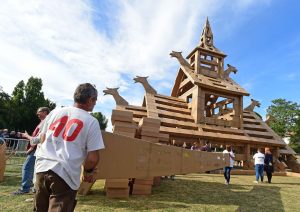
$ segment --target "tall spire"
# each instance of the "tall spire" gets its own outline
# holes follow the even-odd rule
[[[209,47],[214,47],[213,42],[213,35],[209,22],[208,18],[207,16],[206,22],[203,29],[200,41],[200,44],[198,44],[202,47],[206,47],[211,48]]]

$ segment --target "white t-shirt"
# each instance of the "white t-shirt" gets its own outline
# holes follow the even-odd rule
[[[78,189],[80,185],[81,166],[86,157],[88,152],[96,150],[103,149],[104,145],[98,121],[86,111],[75,107],[65,107],[63,108],[55,109],[46,117],[42,132],[47,135],[36,156],[36,173],[43,172],[50,170],[54,171],[57,174],[74,190]]]
[[[254,160],[255,158],[255,165],[258,164],[264,164],[265,155],[263,153],[257,152],[253,157]]]
[[[234,163],[234,159],[232,159],[232,156],[234,158],[235,156],[233,152],[234,151],[227,152],[229,151],[225,149],[223,152],[224,153],[229,153],[231,157],[230,158],[230,167],[233,167]]]

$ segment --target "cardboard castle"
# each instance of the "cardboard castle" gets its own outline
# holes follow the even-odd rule
[[[134,81],[142,84],[145,89],[145,94],[142,106],[130,105],[118,92],[118,88],[108,88],[102,92],[113,96],[116,102],[116,108],[112,113],[113,134],[104,133],[105,143],[108,148],[107,153],[112,145],[111,139],[118,143],[119,151],[114,153],[118,155],[113,163],[105,162],[105,156],[101,155],[102,160],[98,166],[100,171],[95,178],[107,178],[106,185],[107,195],[111,197],[128,197],[128,178],[135,178],[132,188],[132,194],[150,194],[152,184],[159,184],[159,178],[152,178],[157,176],[198,172],[222,168],[229,161],[220,153],[197,152],[186,149],[162,144],[175,144],[179,146],[189,147],[195,142],[199,142],[203,145],[205,141],[209,141],[213,149],[223,148],[227,145],[232,145],[236,153],[236,160],[243,162],[243,169],[253,169],[252,155],[259,148],[270,147],[273,154],[277,171],[284,171],[287,166],[294,171],[300,172],[299,164],[294,156],[295,152],[290,148],[284,142],[254,111],[255,106],[260,106],[259,102],[253,99],[248,107],[243,108],[243,97],[250,94],[231,78],[231,71],[236,75],[237,69],[229,64],[225,70],[224,64],[225,54],[214,46],[213,34],[207,18],[199,43],[188,55],[185,59],[180,52],[171,51],[170,55],[178,60],[180,66],[170,96],[159,94],[148,82],[146,77],[137,76]],[[82,185],[80,192],[86,194],[92,185]],[[280,156],[285,157],[284,161],[277,160]],[[121,168],[115,164],[121,164]]]

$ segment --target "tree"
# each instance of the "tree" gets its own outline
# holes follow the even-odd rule
[[[101,130],[105,130],[107,126],[108,121],[106,117],[100,112],[95,112],[90,114],[97,119],[99,123],[100,127]]]
[[[298,117],[297,121],[296,121],[294,133],[292,133],[290,140],[290,146],[298,153],[300,153],[300,117]]]
[[[11,97],[6,93],[2,90],[2,86],[0,89],[0,129],[7,128],[8,124],[9,108],[10,99]]]
[[[272,101],[272,105],[268,107],[267,112],[267,114],[274,118],[274,121],[270,122],[270,126],[278,135],[282,137],[286,137],[288,136],[296,130],[296,122],[300,114],[300,106],[296,103],[289,101],[279,98],[281,99],[276,99]]]
[[[9,112],[8,121],[9,119],[8,128],[11,129],[17,130],[21,129],[25,129],[25,127],[26,123],[23,122],[24,118],[25,114],[26,116],[25,110],[26,112],[26,106],[24,105],[25,99],[25,91],[24,93],[25,84],[23,80],[21,80],[15,87],[12,93],[11,102],[10,100],[9,107]]]
[[[21,131],[26,130],[31,133],[39,122],[38,118],[36,115],[36,110],[40,107],[49,107],[51,111],[56,105],[48,99],[45,99],[44,94],[42,91],[42,80],[39,78],[30,77],[25,85],[23,80],[18,83],[14,89],[13,94],[12,92],[11,100],[9,104],[9,111],[8,120],[9,120],[7,128]]]

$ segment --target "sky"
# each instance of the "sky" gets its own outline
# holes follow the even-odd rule
[[[205,21],[208,16],[214,36],[214,45],[226,54],[225,64],[229,63],[238,69],[238,73],[230,76],[251,94],[243,99],[245,108],[252,98],[261,102],[261,107],[254,110],[264,116],[273,99],[281,98],[300,103],[300,79],[300,1],[296,0],[141,0],[89,0],[0,0],[0,85],[4,91],[10,94],[19,81],[27,81],[31,76],[42,78],[44,95],[59,106],[70,106],[73,102],[73,92],[78,84],[88,82],[95,84],[99,92],[99,96],[94,112],[102,112],[109,120],[109,131],[111,127],[110,120],[111,111],[116,108],[112,96],[103,96],[102,90],[106,87],[119,87],[119,92],[131,105],[142,105],[144,90],[141,84],[134,84],[133,78],[137,75],[142,76],[149,76],[148,81],[161,94],[170,95],[179,66],[177,60],[169,57],[172,50],[182,51],[183,56],[187,56],[198,44]]]

